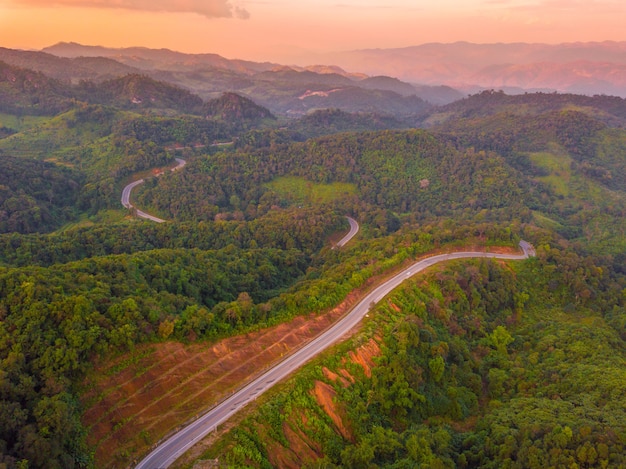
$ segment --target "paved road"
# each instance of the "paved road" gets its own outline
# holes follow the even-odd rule
[[[131,183],[124,187],[122,193],[121,202],[124,207],[128,209],[134,208],[130,200],[132,189],[141,184],[145,182],[144,178]],[[159,218],[144,212],[138,209],[135,209],[135,214],[139,217],[161,223],[165,222],[165,220]],[[177,165],[170,171],[176,171],[182,168],[186,165],[186,161],[180,158],[175,158]]]
[[[359,229],[359,224],[354,219],[350,217],[346,217],[350,225],[350,229],[348,233],[339,241],[337,243],[335,247],[340,248],[344,246],[348,242],[358,233]]]
[[[224,401],[156,447],[149,455],[136,466],[137,469],[159,469],[168,467],[187,450],[250,402],[324,350],[339,341],[362,320],[371,308],[406,279],[437,263],[455,259],[472,258],[493,258],[509,260],[521,260],[534,255],[534,250],[529,243],[523,241],[519,244],[524,253],[519,255],[475,252],[458,252],[433,256],[416,262],[380,285],[368,294],[345,316],[332,327]]]

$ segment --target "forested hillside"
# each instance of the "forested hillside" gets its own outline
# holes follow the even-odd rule
[[[116,106],[123,109],[143,110],[150,109],[162,111],[171,110],[189,113],[199,112],[203,100],[190,92],[164,82],[158,81],[143,75],[131,74],[102,82],[84,81],[74,85],[51,78],[41,73],[0,62],[0,104],[0,111],[42,115],[54,115],[74,107],[77,100],[89,103]]]
[[[542,93],[528,93],[517,95],[508,95],[501,91],[487,90],[441,107],[427,117],[427,121],[432,123],[442,120],[455,120],[461,118],[467,119],[490,116],[497,114],[506,113],[516,115],[537,115],[552,111],[571,110],[580,110],[593,114],[593,116],[613,125],[624,125],[626,114],[624,103],[624,98],[603,95],[589,96],[572,94]]]
[[[535,244],[539,257],[521,262],[459,261],[426,272],[380,303],[361,331],[268,396],[258,412],[221,439],[207,454],[237,466],[276,467],[539,467],[545,460],[555,467],[617,467],[624,464],[626,285],[626,140],[624,99],[541,94],[513,98],[499,93],[484,93],[443,108],[432,108],[409,93],[408,85],[374,78],[366,89],[351,86],[352,78],[336,74],[323,77],[327,86],[346,86],[339,90],[310,88],[306,100],[324,108],[298,119],[279,118],[246,97],[229,93],[207,102],[185,90],[142,75],[73,84],[13,66],[0,65],[0,239],[0,466],[44,468],[125,467],[183,421],[151,433],[141,428],[131,444],[106,453],[85,414],[91,402],[83,397],[96,364],[111,370],[112,378],[124,376],[137,349],[204,344],[219,351],[225,340],[297,318],[303,322],[335,310],[419,255],[465,249],[513,250],[521,238]],[[247,84],[273,100],[277,78],[297,81],[285,99],[302,101],[296,92],[319,72],[267,71]],[[136,218],[119,203],[123,186],[142,177],[146,181],[132,191],[132,205],[167,220],[160,224]],[[126,419],[101,414],[109,443],[128,429]],[[348,229],[346,214],[360,222],[359,236],[342,249],[330,249]],[[344,100],[367,112],[352,114],[323,105]],[[184,169],[170,173],[175,157],[187,160]],[[403,120],[380,113],[383,100]],[[120,390],[101,389],[97,395],[112,396]],[[410,128],[419,120],[427,129]]]
[[[0,112],[13,113],[24,113],[39,115],[53,115],[71,108],[71,91],[67,86],[38,72],[12,66],[0,61]]]
[[[0,152],[11,158],[16,157],[25,165],[39,164],[44,161],[72,169],[78,186],[71,185],[78,196],[72,203],[77,210],[69,211],[54,220],[56,224],[38,223],[24,219],[28,206],[14,207],[8,210],[13,218],[11,231],[28,232],[49,230],[82,215],[93,216],[104,210],[119,208],[119,197],[122,182],[135,173],[167,166],[173,163],[175,150],[207,148],[217,142],[229,142],[238,136],[255,128],[264,128],[267,122],[273,123],[274,119],[268,111],[243,98],[231,94],[206,103],[188,92],[139,76],[132,76],[99,84],[85,83],[73,88],[31,72],[19,72],[28,78],[17,90],[16,108],[5,108],[6,114],[0,114]],[[53,87],[61,87],[68,96],[62,100],[40,83]],[[24,118],[24,114],[39,114],[39,111],[56,114],[50,117]],[[46,100],[34,100],[31,91],[45,94]],[[165,116],[153,115],[154,110],[168,110]],[[62,103],[61,108],[49,107],[49,103]],[[177,109],[197,113],[193,114],[179,114]],[[5,197],[14,199],[17,195],[10,191]],[[13,90],[4,91],[4,96],[12,96]],[[17,85],[10,79],[14,90]],[[6,176],[13,174],[7,170]]]
[[[234,217],[252,218],[269,210],[275,205],[290,205],[289,195],[278,193],[267,185],[276,178],[288,175],[300,178],[303,184],[330,185],[340,183],[354,185],[356,197],[341,198],[336,202],[343,210],[375,223],[383,234],[400,226],[398,216],[413,220],[452,215],[472,218],[481,210],[493,210],[492,218],[499,219],[499,209],[508,208],[500,215],[507,219],[529,217],[528,207],[536,207],[540,202],[535,183],[505,162],[503,158],[495,153],[457,149],[424,131],[344,134],[248,152],[222,153],[193,161],[187,171],[148,183],[139,198],[143,206],[151,206],[171,217],[183,219],[213,219],[218,213]],[[199,195],[203,204],[190,202]]]
[[[544,244],[536,259],[513,266],[491,261],[456,262],[407,283],[373,311],[364,331],[344,346],[307,367],[204,456],[237,467],[513,467],[621,467],[624,463],[626,425],[623,404],[626,397],[625,350],[624,280],[597,264],[601,260],[583,257],[571,252],[571,246],[553,247]]]
[[[0,268],[0,352],[3,373],[1,432],[3,459],[11,468],[24,458],[34,467],[84,467],[90,465],[90,449],[86,447],[77,398],[78,386],[93,359],[115,355],[145,341],[213,339],[295,315],[305,304],[305,292],[285,294],[288,288],[303,277],[315,253],[339,221],[336,217],[310,212],[303,216],[280,218],[276,216],[262,223],[248,224],[191,225],[180,227],[134,225],[111,227],[102,232],[88,230],[67,232],[53,237],[8,237],[3,248],[6,262],[26,266]],[[281,222],[285,231],[275,231]],[[11,250],[20,254],[11,257]]]
[[[324,109],[312,112],[295,121],[291,127],[299,134],[308,138],[316,137],[344,132],[353,132],[409,128],[410,125],[394,117],[388,115],[375,113],[350,113],[337,109]]]
[[[0,156],[0,233],[17,232],[26,233],[52,231],[73,218],[75,213],[82,177],[80,173],[59,167],[53,164],[30,160],[26,160],[5,156]]]
[[[616,255],[624,254],[624,206],[626,175],[626,160],[623,153],[626,143],[623,122],[617,123],[611,119],[604,119],[588,109],[562,110],[527,114],[523,107],[521,113],[501,112],[502,108],[497,106],[499,112],[492,116],[453,119],[437,127],[436,133],[461,148],[470,147],[483,151],[492,151],[503,156],[507,163],[533,178],[541,187],[541,199],[547,203],[533,208],[533,219],[536,224],[556,231],[566,238],[580,240],[589,247],[593,246]],[[600,98],[598,109],[603,109],[606,102],[612,103],[614,117],[623,113],[617,105],[625,103],[621,98]],[[560,107],[563,100],[557,96],[555,107]],[[539,99],[545,107],[546,94]]]
[[[75,91],[79,98],[88,102],[115,106],[124,109],[172,109],[180,112],[194,114],[202,107],[202,100],[196,95],[167,83],[155,80],[146,76],[135,74],[130,74],[123,77],[105,81],[101,83],[87,82],[81,82]]]

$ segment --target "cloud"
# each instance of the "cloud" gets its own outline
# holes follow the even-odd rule
[[[250,17],[249,12],[244,8],[231,4],[230,0],[14,0],[13,4],[28,6],[42,6],[85,7],[115,9],[123,9],[141,11],[178,13],[195,13],[210,18],[230,18],[235,17],[241,19],[246,19]]]
[[[234,11],[235,17],[236,17],[240,19],[248,19],[250,18],[250,14],[246,9],[236,6],[234,7]]]

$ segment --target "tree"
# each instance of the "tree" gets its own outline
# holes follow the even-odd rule
[[[491,345],[495,347],[497,351],[503,355],[508,355],[507,346],[515,340],[504,326],[497,326],[492,332],[489,336],[489,340]]]

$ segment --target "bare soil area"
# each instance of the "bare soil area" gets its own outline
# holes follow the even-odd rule
[[[337,404],[335,402],[336,391],[329,385],[321,381],[316,381],[315,386],[312,392],[318,403],[322,408],[326,414],[330,417],[339,433],[344,439],[349,440],[351,439],[351,432],[349,432],[344,423],[344,419],[341,410],[337,408]]]

